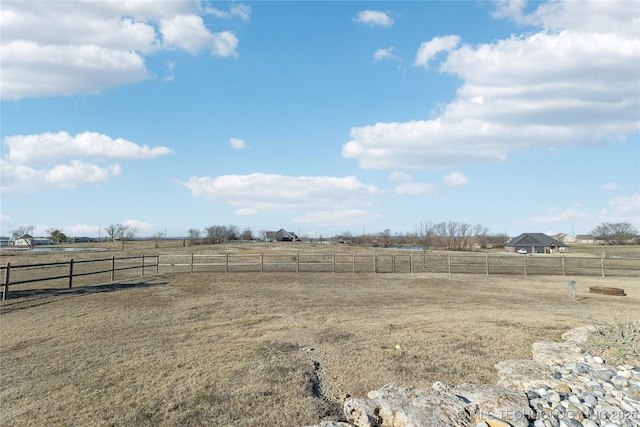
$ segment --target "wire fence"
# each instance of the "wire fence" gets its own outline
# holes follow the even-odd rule
[[[555,255],[527,255],[449,252],[423,252],[359,254],[353,253],[236,253],[228,252],[221,254],[162,254],[104,258],[100,259],[14,265],[10,263],[0,267],[2,271],[2,300],[7,299],[10,287],[14,290],[27,291],[42,288],[45,281],[49,288],[71,288],[75,286],[89,286],[149,274],[190,272],[231,273],[434,273],[461,274],[594,276],[609,277],[640,277],[640,258],[602,258]]]

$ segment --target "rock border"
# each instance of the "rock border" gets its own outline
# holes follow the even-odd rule
[[[496,364],[499,376],[498,385],[485,385],[463,384],[455,386],[435,382],[430,389],[406,388],[390,383],[367,394],[367,399],[349,398],[344,403],[345,421],[324,421],[314,427],[551,427],[640,427],[640,367],[631,365],[610,366],[601,358],[587,353],[583,349],[590,333],[596,330],[592,325],[569,330],[562,335],[563,342],[537,342],[532,345],[533,359],[504,361]]]

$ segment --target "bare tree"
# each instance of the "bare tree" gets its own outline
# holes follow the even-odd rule
[[[34,245],[33,236],[34,225],[21,225],[16,229],[11,231],[13,240],[23,239],[32,249]]]
[[[229,224],[227,227],[227,231],[226,240],[233,241],[238,240],[240,235],[240,229],[237,225]]]
[[[137,232],[136,228],[128,225],[120,225],[118,232],[118,239],[121,243],[121,250],[124,250],[124,247],[127,241],[132,240],[135,236]]]
[[[217,225],[213,225],[205,228],[205,232],[206,236],[205,239],[208,244],[213,244],[220,243],[227,239],[228,234],[228,230],[226,226]]]
[[[137,232],[136,228],[132,226],[124,224],[111,224],[105,228],[107,233],[113,241],[120,241],[121,245],[121,250],[125,250],[124,249],[126,242],[134,238]]]
[[[380,236],[380,242],[382,247],[389,247],[391,244],[391,230],[389,229],[385,229],[384,231],[380,233],[379,238]]]
[[[154,241],[154,245],[156,249],[159,248],[159,241],[162,240],[163,237],[166,237],[163,232],[156,232],[152,237]]]
[[[509,236],[505,233],[496,233],[494,234],[490,234],[488,237],[488,245],[492,246],[493,247],[500,247],[505,245],[509,240]]]
[[[435,226],[432,221],[426,220],[428,221],[423,221],[416,225],[415,229],[415,233],[417,245],[422,247],[424,252],[430,249],[433,245],[433,241],[435,234]]]
[[[241,236],[241,240],[248,241],[253,240],[253,234],[251,229],[247,227],[242,232],[240,238]]]
[[[638,236],[638,231],[632,224],[628,223],[615,223],[611,225],[613,238],[618,244],[624,244],[628,241]]]
[[[105,227],[105,230],[111,241],[115,241],[119,230],[120,224],[110,224],[109,226]]]
[[[201,235],[201,231],[200,230],[195,228],[192,228],[187,231],[188,235],[189,245],[193,245],[194,241],[199,240]]]

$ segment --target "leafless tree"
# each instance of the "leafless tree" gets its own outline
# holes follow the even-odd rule
[[[105,230],[107,234],[112,241],[115,241],[119,230],[120,224],[110,224],[109,226],[105,227]]]
[[[238,240],[240,235],[240,229],[237,225],[229,224],[226,228],[227,232],[225,238],[226,240],[233,241]]]
[[[415,230],[415,234],[417,245],[423,248],[423,251],[426,251],[432,247],[435,234],[435,224],[431,221],[427,220],[416,224]]]
[[[195,228],[192,228],[187,231],[189,243],[190,246],[193,245],[194,241],[199,240],[201,235],[201,231],[200,230]]]
[[[152,237],[154,241],[154,245],[156,249],[159,248],[159,241],[162,240],[163,237],[166,237],[163,232],[156,232]]]
[[[253,240],[253,234],[251,229],[247,227],[242,231],[241,236],[240,235],[241,240],[248,241]]]
[[[124,250],[125,245],[127,241],[132,240],[135,236],[137,232],[136,228],[132,226],[124,224],[111,224],[105,228],[106,232],[113,241],[119,241],[121,244],[121,250]]]
[[[33,234],[34,226],[32,225],[22,225],[15,229],[11,231],[13,240],[24,239],[28,243],[29,247],[33,248],[34,244],[33,238]]]
[[[613,243],[622,244],[638,235],[638,231],[631,223],[602,223],[594,228],[591,233],[597,238],[604,241],[608,245]]]

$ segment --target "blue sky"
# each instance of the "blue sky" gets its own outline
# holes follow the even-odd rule
[[[389,228],[393,234],[411,232],[420,221],[453,221],[484,225],[494,232],[588,233],[601,222],[629,222],[640,228],[640,4],[636,1],[571,1],[543,2],[504,1],[494,2],[346,2],[54,1],[3,2],[0,14],[2,61],[0,65],[2,166],[0,234],[6,235],[21,225],[34,225],[36,236],[55,226],[70,236],[98,236],[108,224],[123,223],[136,227],[140,237],[166,232],[168,236],[184,236],[190,228],[232,224],[255,231],[285,229],[311,237],[380,232]]]

